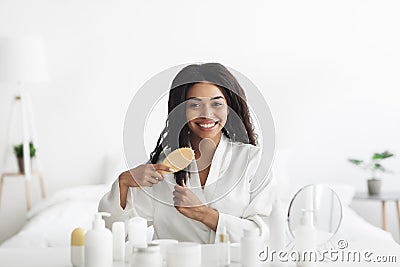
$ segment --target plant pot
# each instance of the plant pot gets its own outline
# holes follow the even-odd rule
[[[24,161],[23,157],[17,157],[18,166],[19,172],[23,174],[25,173],[24,166]],[[31,165],[32,167],[32,162]]]
[[[369,179],[367,180],[368,186],[368,191],[369,195],[379,195],[381,191],[382,184],[382,180],[378,179]]]

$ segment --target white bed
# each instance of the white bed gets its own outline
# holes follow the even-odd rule
[[[0,247],[51,247],[68,246],[70,242],[70,235],[73,229],[77,227],[81,227],[85,229],[90,229],[93,216],[97,209],[99,199],[110,189],[107,184],[98,185],[80,186],[62,190],[57,192],[53,195],[35,205],[27,215],[27,222],[24,226],[18,233],[2,243]]]
[[[101,184],[102,185],[81,186],[62,190],[35,206],[28,214],[28,221],[24,227],[15,235],[1,244],[1,248],[20,247],[64,247],[69,245],[70,241],[70,234],[74,228],[79,227],[90,229],[93,215],[97,210],[97,206],[100,199],[109,189],[111,185]],[[350,204],[353,191],[346,186],[333,186],[335,190],[340,196],[343,207],[343,216],[342,225],[338,233],[336,238],[343,238],[349,242],[357,242],[364,241],[367,243],[373,241],[385,241],[388,243],[393,243],[393,247],[398,246],[393,239],[391,234],[376,227],[368,223],[354,212],[348,205]],[[289,196],[282,196],[284,207],[287,207]]]

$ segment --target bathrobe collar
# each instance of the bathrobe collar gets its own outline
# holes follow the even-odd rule
[[[230,145],[229,139],[222,134],[220,141],[213,156],[211,164],[209,173],[203,190],[201,186],[200,179],[198,173],[196,161],[192,161],[188,168],[191,172],[191,176],[188,180],[187,185],[193,193],[194,192],[203,203],[207,202],[211,200],[214,194],[218,180],[226,169],[229,164],[232,150],[229,149]]]

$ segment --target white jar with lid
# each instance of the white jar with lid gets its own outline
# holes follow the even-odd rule
[[[160,246],[155,244],[150,244],[146,247],[138,247],[134,248],[134,251],[131,258],[131,266],[134,267],[162,267],[162,257],[161,253]]]
[[[167,266],[170,267],[201,267],[201,246],[199,243],[189,242],[179,242],[179,243],[171,245],[167,247]]]
[[[172,245],[173,244],[177,244],[178,242],[178,240],[170,239],[158,239],[151,241],[151,244],[156,244],[160,246],[161,254],[162,254],[163,262],[166,262],[167,260],[167,250],[168,246]]]
[[[146,235],[147,231],[147,220],[143,218],[139,217],[135,216],[137,217],[130,218],[126,223],[126,227],[128,235],[128,240],[125,244],[125,260],[128,264],[129,263],[132,257],[133,251],[135,247],[147,247],[147,239]]]

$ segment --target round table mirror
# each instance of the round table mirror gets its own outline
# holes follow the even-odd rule
[[[327,244],[334,236],[337,232],[340,226],[342,218],[342,206],[339,198],[335,191],[326,185],[312,184],[313,185],[308,185],[302,188],[295,194],[290,203],[287,220],[288,220],[288,226],[292,241],[296,239],[296,230],[304,221],[304,214],[307,213],[308,221],[312,223],[315,228],[317,234],[316,237],[316,245],[321,246]]]

